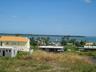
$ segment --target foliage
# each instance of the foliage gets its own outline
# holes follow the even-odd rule
[[[87,41],[81,41],[83,40],[79,41],[75,39],[72,39],[68,37],[63,37],[61,40],[61,45],[64,46],[69,44],[70,43],[71,43],[76,46],[79,47],[84,46],[86,42]]]
[[[37,46],[37,42],[33,37],[31,38],[30,39],[30,44],[32,49],[36,49],[38,45]]]
[[[61,44],[62,46],[67,45],[67,41],[64,36],[61,40]]]
[[[80,47],[81,47],[81,45],[79,41],[76,41],[75,44],[75,46]]]
[[[87,41],[82,41],[81,39],[80,44],[82,46],[84,46],[86,42]]]
[[[96,58],[96,51],[85,51],[87,52],[83,51],[81,52],[80,52],[77,54],[84,56],[85,55],[86,56],[90,56]]]
[[[29,56],[27,52],[19,52],[17,57],[16,58],[0,57],[0,72],[96,72],[96,65],[91,62],[91,61],[86,58],[87,59],[82,59],[84,58],[83,56],[78,54],[79,53],[73,52],[57,53],[50,53],[42,51],[37,50],[33,52],[32,56]]]
[[[78,48],[76,46],[72,45],[67,45],[65,46],[64,47],[64,51],[78,51]]]
[[[49,42],[50,38],[48,37],[39,37],[35,38],[33,37],[31,38],[30,39],[30,43],[32,46],[43,45],[49,45]]]
[[[45,44],[48,45],[49,45],[49,41],[50,39],[51,38],[47,37],[43,40],[45,40]]]

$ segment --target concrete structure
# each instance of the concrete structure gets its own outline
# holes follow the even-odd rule
[[[84,50],[96,50],[96,46],[86,46],[82,47],[79,47],[79,49]]]
[[[18,51],[29,51],[30,47],[30,39],[26,38],[27,37],[14,36],[0,36],[0,46],[5,46],[10,47],[17,48]]]
[[[84,48],[92,49],[96,49],[96,46],[84,46]]]
[[[39,46],[39,50],[40,49],[48,51],[51,51],[60,52],[64,51],[64,47],[62,46]]]
[[[17,53],[17,49],[12,47],[10,47],[0,46],[0,56],[13,57],[15,57]]]
[[[87,42],[86,41],[85,46],[91,46],[95,43],[91,42]]]

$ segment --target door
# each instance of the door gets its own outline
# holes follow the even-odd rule
[[[5,56],[5,50],[3,50],[3,56]]]

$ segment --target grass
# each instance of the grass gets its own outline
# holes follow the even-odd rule
[[[27,54],[29,53],[23,52],[19,52],[17,56],[18,57],[12,58],[4,57],[0,57],[0,72],[96,72],[96,64],[94,64],[89,60],[87,58],[85,59],[86,56],[80,55],[77,53],[73,52],[57,53],[50,53],[38,50],[34,51],[32,55]]]
[[[88,51],[84,52],[80,52],[77,54],[84,56],[84,55],[87,56],[96,57],[96,51]]]
[[[73,52],[78,50],[78,48],[74,45],[65,45],[64,47],[65,51],[69,51]]]

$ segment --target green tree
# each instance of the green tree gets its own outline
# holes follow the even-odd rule
[[[76,41],[75,44],[75,46],[80,47],[81,45],[79,41]]]
[[[49,45],[49,42],[50,38],[48,37],[38,37],[37,40],[39,43],[39,45]]]
[[[61,42],[61,44],[62,46],[67,45],[67,41],[65,37],[62,37]]]
[[[93,46],[96,46],[96,43],[94,41]]]
[[[49,45],[49,41],[50,39],[51,38],[47,37],[45,39],[45,44],[48,45]]]
[[[16,34],[16,36],[21,36],[21,34]]]
[[[70,44],[71,42],[74,46],[77,41],[76,40],[76,39],[70,39],[69,42]]]
[[[83,46],[85,45],[86,41],[82,41],[81,39],[80,45]]]
[[[37,43],[37,42],[34,38],[33,36],[31,39],[30,37],[30,44],[34,50],[35,47],[36,49]]]

